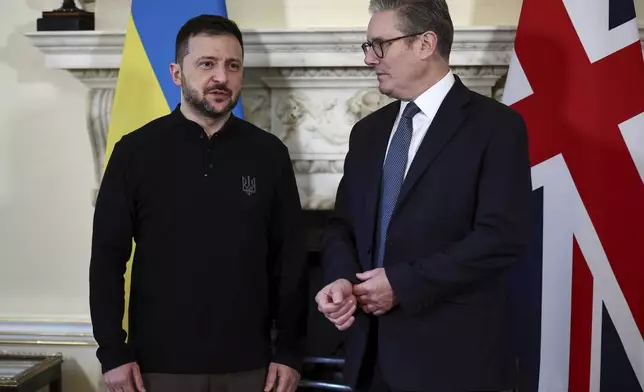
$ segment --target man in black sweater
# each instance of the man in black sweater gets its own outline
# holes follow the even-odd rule
[[[106,384],[111,392],[154,391],[266,391],[278,384],[278,391],[293,392],[298,385],[306,318],[305,254],[300,202],[288,150],[278,138],[231,114],[239,98],[242,84],[243,54],[242,36],[235,23],[223,17],[202,15],[187,22],[178,33],[176,44],[176,62],[170,65],[173,82],[182,89],[181,102],[171,114],[157,119],[123,137],[115,147],[104,176],[97,199],[94,220],[90,274],[90,302],[93,327]],[[124,275],[134,240],[136,244],[132,270],[128,334],[121,328],[124,310]],[[270,337],[273,324],[278,334],[274,342]]]

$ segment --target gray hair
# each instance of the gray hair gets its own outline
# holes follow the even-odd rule
[[[429,31],[433,31],[437,37],[437,52],[445,59],[449,59],[450,54],[453,41],[454,31],[453,25],[446,0],[370,0],[369,11],[371,13],[386,11],[396,11],[398,19],[398,24],[397,28],[406,35],[419,33]]]

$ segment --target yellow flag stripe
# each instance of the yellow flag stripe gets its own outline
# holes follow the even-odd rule
[[[109,126],[106,145],[105,164],[107,165],[115,144],[126,134],[139,128],[154,119],[169,113],[170,109],[146,54],[132,16],[130,16],[128,23],[122,58]],[[125,279],[125,310],[123,322],[123,328],[128,332],[128,313],[131,276],[132,254],[127,264]]]
[[[119,73],[107,138],[106,163],[115,144],[124,135],[144,125],[155,118],[168,114],[170,110],[157,79],[148,59],[132,17],[130,16],[125,40],[121,66]]]

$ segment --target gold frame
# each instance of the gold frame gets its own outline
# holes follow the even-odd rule
[[[39,362],[35,365],[12,377],[0,377],[0,387],[16,387],[43,371],[45,371],[56,366],[60,366],[63,361],[62,354],[26,354],[22,353],[18,354],[0,352],[0,359],[5,360],[5,359],[14,360],[38,360]]]

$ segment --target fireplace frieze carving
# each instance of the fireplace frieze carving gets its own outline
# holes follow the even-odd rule
[[[245,68],[242,101],[245,118],[261,128],[278,136],[289,148],[303,206],[307,209],[327,209],[333,206],[336,188],[340,180],[351,128],[355,122],[390,102],[391,99],[379,93],[374,72],[365,66],[360,45],[364,39],[365,31],[343,29],[316,31],[263,31],[251,30],[243,31],[245,47]],[[36,32],[26,34],[45,55],[45,63],[49,68],[69,70],[90,88],[87,110],[87,129],[90,134],[97,185],[101,180],[108,127],[124,39],[123,32]],[[508,64],[512,56],[515,32],[513,28],[491,27],[456,28],[450,61],[453,70],[470,89],[499,100],[502,96]]]

